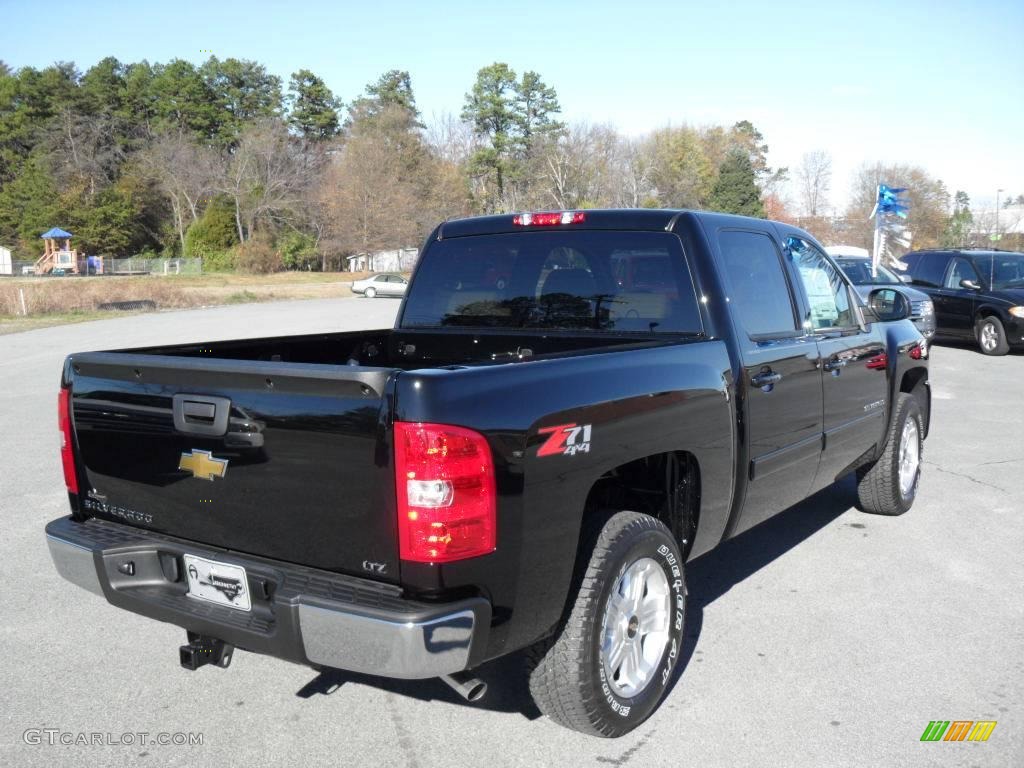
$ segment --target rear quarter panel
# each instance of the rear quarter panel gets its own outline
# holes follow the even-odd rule
[[[687,450],[697,458],[701,474],[700,526],[692,555],[713,547],[722,538],[732,498],[735,431],[732,405],[725,395],[732,379],[726,345],[717,341],[694,341],[650,349],[630,350],[457,370],[428,370],[403,373],[398,378],[395,416],[398,420],[437,422],[469,427],[487,435],[494,456],[498,490],[498,544],[494,554],[440,567],[403,562],[402,583],[412,590],[423,592],[481,587],[494,606],[495,621],[488,655],[492,657],[531,643],[552,628],[560,618],[569,593],[586,499],[595,482],[606,472],[629,461],[666,451]],[[539,431],[546,427],[572,424],[590,426],[590,450],[537,456],[548,437]]]

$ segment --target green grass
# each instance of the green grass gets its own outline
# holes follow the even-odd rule
[[[247,290],[233,293],[226,297],[225,303],[230,304],[250,303],[251,302],[259,301],[261,297],[254,293]]]
[[[101,320],[130,315],[141,314],[137,312],[131,312],[111,310],[83,310],[63,313],[55,313],[42,315],[22,316],[0,315],[0,335],[4,335],[54,326]]]

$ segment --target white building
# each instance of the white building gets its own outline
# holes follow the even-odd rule
[[[358,254],[347,257],[349,271],[360,272],[406,272],[411,271],[416,262],[418,255],[418,248],[404,248],[400,249]]]
[[[1004,235],[1013,234],[1024,235],[1024,206],[1001,207],[998,211],[991,209],[980,211],[974,214],[974,224],[972,229],[974,234],[990,235],[997,234]]]
[[[13,266],[11,250],[5,247],[0,246],[0,275],[13,275]]]

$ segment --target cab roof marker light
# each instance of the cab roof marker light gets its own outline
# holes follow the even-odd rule
[[[563,211],[561,212],[541,212],[517,214],[513,216],[513,225],[518,226],[553,226],[583,223],[586,219],[585,213],[581,211]]]

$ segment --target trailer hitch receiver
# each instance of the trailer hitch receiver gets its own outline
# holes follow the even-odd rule
[[[219,639],[188,631],[187,635],[188,643],[179,647],[179,657],[182,668],[194,671],[205,665],[210,664],[226,669],[230,664],[233,653],[234,647]]]

